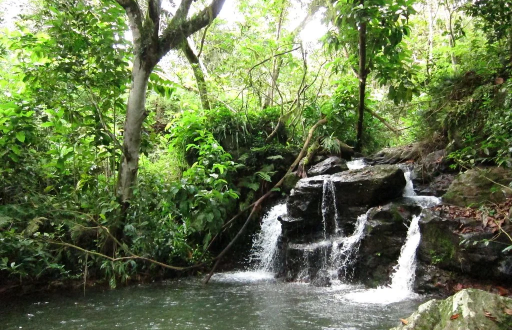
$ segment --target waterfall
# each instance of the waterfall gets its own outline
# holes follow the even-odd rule
[[[393,290],[412,292],[415,278],[416,264],[416,250],[420,243],[421,237],[419,223],[420,216],[414,216],[411,221],[407,234],[406,242],[402,247],[398,261],[394,274],[391,277],[392,281],[390,288]]]
[[[253,241],[253,247],[250,259],[252,261],[256,261],[254,268],[259,271],[270,272],[274,271],[275,258],[277,250],[277,242],[281,232],[281,224],[278,220],[278,217],[286,215],[287,210],[285,203],[275,205],[269,210],[262,220],[260,232],[256,236]]]
[[[329,178],[325,178],[323,181],[323,185],[322,194],[323,192],[321,208],[322,206],[322,218],[324,233],[324,239],[327,239],[328,233],[328,218],[329,214],[332,214],[331,209],[332,207],[334,210],[334,234],[336,235],[340,234],[341,230],[339,226],[339,215],[337,207],[336,194],[334,185],[333,181]]]
[[[344,279],[348,279],[350,274],[348,273],[355,260],[359,247],[361,241],[364,235],[364,231],[368,216],[368,211],[367,213],[360,215],[357,219],[354,232],[351,236],[339,238],[333,242],[330,259],[330,268],[331,280],[337,280],[338,275],[340,272]]]
[[[406,180],[406,185],[403,194],[403,198],[411,200],[415,204],[423,208],[431,207],[437,205],[441,203],[441,199],[437,197],[431,196],[418,196],[414,190],[412,179],[412,171],[407,167],[401,167],[404,172],[404,176]]]
[[[274,206],[264,216],[261,223],[261,229],[254,238],[249,260],[252,269],[244,271],[240,271],[215,274],[212,278],[214,281],[231,283],[235,282],[246,283],[265,281],[274,281],[274,275],[277,250],[277,244],[281,231],[281,224],[278,219],[278,217],[286,215],[287,211],[286,204],[282,203]]]
[[[411,177],[412,173],[408,168],[406,168],[402,170],[404,170],[404,174],[406,181],[406,185],[404,189],[403,196],[406,197],[412,197],[417,196],[416,192],[414,190],[412,179]]]

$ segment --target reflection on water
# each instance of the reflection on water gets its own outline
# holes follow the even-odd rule
[[[409,315],[421,302],[419,298],[395,303],[377,305],[348,300],[344,297],[351,293],[365,291],[362,287],[343,285],[326,288],[319,288],[305,285],[275,281],[269,275],[256,272],[216,274],[209,285],[202,285],[199,279],[191,279],[148,285],[141,285],[104,292],[88,292],[86,296],[53,296],[40,299],[18,301],[7,305],[4,300],[0,305],[0,319],[2,329],[172,329],[213,329],[217,330],[230,329],[295,329],[387,329],[398,324],[398,320]]]

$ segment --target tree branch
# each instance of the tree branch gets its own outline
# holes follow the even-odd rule
[[[128,18],[130,29],[132,33],[134,45],[134,49],[138,49],[140,45],[141,39],[141,34],[143,25],[142,22],[142,13],[140,8],[138,4],[135,0],[115,0],[119,5],[124,8],[125,11]]]
[[[218,16],[224,4],[225,0],[213,0],[210,5],[186,21],[186,16],[190,7],[192,0],[183,0],[175,16],[160,38],[160,44],[158,56],[158,59],[162,58],[169,50],[178,48],[186,38],[208,25]]]

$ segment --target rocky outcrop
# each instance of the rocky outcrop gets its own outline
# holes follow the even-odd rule
[[[443,196],[443,201],[447,203],[459,206],[480,205],[489,202],[497,203],[502,202],[508,197],[512,196],[512,189],[507,187],[512,181],[512,171],[501,167],[490,167],[488,168],[475,168],[460,174],[456,178],[451,184],[448,190]]]
[[[321,175],[329,174],[333,174],[348,170],[347,162],[344,160],[336,156],[332,156],[328,158],[311,167],[307,172],[307,175],[310,177]]]
[[[469,279],[481,281],[491,281],[506,286],[512,284],[512,256],[503,251],[506,244],[510,244],[505,237],[492,238],[496,235],[491,231],[482,229],[482,222],[471,218],[454,218],[437,210],[424,210],[420,223],[420,228],[422,239],[417,251],[417,256],[420,266],[416,282],[416,290],[420,292],[431,292],[445,289],[452,279],[456,279],[459,283]]]
[[[483,291],[474,289],[465,289],[444,300],[431,300],[419,306],[417,311],[403,321],[401,326],[396,327],[390,330],[404,330],[408,329],[421,330],[443,330],[466,329],[505,330],[512,329],[512,299]]]
[[[405,183],[404,172],[396,166],[383,165],[329,175],[317,176],[300,180],[292,192],[287,202],[288,215],[280,219],[282,226],[281,246],[283,267],[279,276],[284,277],[289,281],[302,280],[318,285],[328,283],[327,279],[322,274],[322,265],[327,264],[335,238],[343,234],[347,236],[353,234],[356,220],[361,214],[365,214],[369,207],[379,205],[401,196]],[[380,236],[379,231],[394,231],[397,227],[406,228],[403,224],[397,225],[398,221],[403,218],[405,210],[391,206],[379,209],[371,216],[375,222],[375,228],[367,229],[375,231],[375,237]]]
[[[368,214],[368,219],[365,230],[365,236],[359,249],[358,257],[354,266],[354,279],[370,287],[374,287],[385,284],[389,281],[393,268],[396,264],[402,247],[405,241],[408,229],[406,226],[414,215],[419,215],[422,208],[406,201],[397,201],[385,205],[381,207],[376,207],[370,210]]]

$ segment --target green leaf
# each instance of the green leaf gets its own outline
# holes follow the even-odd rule
[[[20,131],[16,133],[16,137],[19,141],[23,143],[25,141],[26,135],[25,137],[25,133],[24,131]]]

